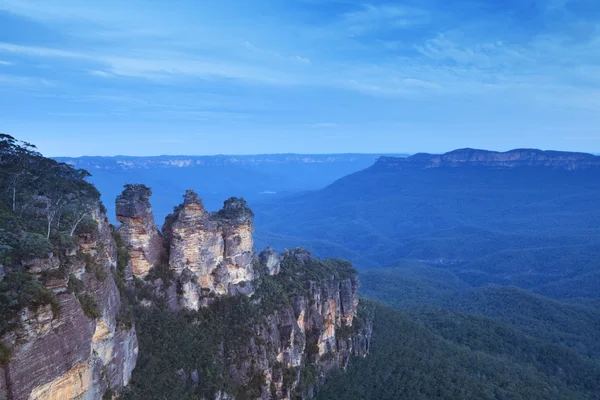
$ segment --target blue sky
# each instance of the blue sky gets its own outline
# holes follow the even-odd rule
[[[600,152],[600,3],[595,0],[425,0],[409,2],[286,0],[211,1],[207,0],[139,1],[0,0],[0,131],[34,142],[48,156],[71,155],[243,154],[285,152],[309,153],[372,152],[443,152],[464,146],[500,150],[522,147]]]

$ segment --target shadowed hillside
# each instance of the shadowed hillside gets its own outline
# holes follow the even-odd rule
[[[315,242],[315,253],[324,256],[335,256],[343,254],[354,262],[359,269],[393,264],[400,259],[410,259],[454,272],[460,279],[472,285],[491,283],[514,285],[559,297],[572,297],[576,295],[572,287],[586,278],[597,279],[600,235],[597,229],[600,224],[600,158],[589,154],[520,150],[504,153],[497,153],[464,149],[440,156],[421,154],[405,158],[383,157],[371,167],[340,179],[323,190],[307,193],[256,206],[258,243],[268,238],[270,243],[283,248],[290,240],[297,240],[310,247]],[[600,286],[587,285],[584,295],[592,297],[600,295]]]

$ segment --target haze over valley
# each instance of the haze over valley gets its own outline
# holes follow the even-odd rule
[[[596,0],[267,0],[0,0],[0,400],[600,400],[600,2]]]

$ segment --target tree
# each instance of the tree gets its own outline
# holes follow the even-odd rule
[[[0,154],[1,178],[10,195],[11,201],[11,208],[14,213],[17,207],[17,201],[18,189],[22,183],[24,184],[30,174],[31,166],[41,159],[41,154],[36,151],[36,147],[29,143],[22,141],[18,141],[12,136],[5,134],[0,134]]]
[[[83,169],[76,169],[65,163],[60,163],[50,159],[43,159],[39,171],[42,176],[43,183],[39,189],[39,199],[46,205],[43,209],[47,224],[46,236],[50,237],[53,222],[60,228],[60,220],[67,222],[70,227],[71,236],[77,227],[93,210],[98,204],[100,193],[84,179],[91,175]]]
[[[68,235],[72,236],[80,223],[87,217],[90,217],[98,204],[97,200],[91,197],[85,196],[79,196],[71,195],[66,206],[64,221],[69,225],[70,230]]]

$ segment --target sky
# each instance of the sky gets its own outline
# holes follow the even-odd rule
[[[442,152],[465,147],[504,150],[524,147],[600,153],[600,3],[596,0],[437,0],[370,2],[347,0],[117,0],[0,0],[0,131],[34,143],[47,156],[110,155],[305,153],[387,153]]]

